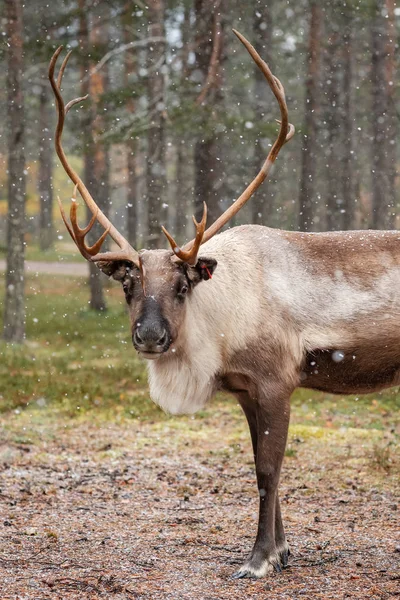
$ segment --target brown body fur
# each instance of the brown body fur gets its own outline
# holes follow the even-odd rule
[[[70,52],[64,60],[56,81],[55,66],[62,47],[57,49],[50,62],[49,75],[58,111],[58,124],[55,138],[57,154],[72,181],[94,216],[85,230],[77,226],[75,202],[71,207],[71,225],[61,211],[67,228],[84,257],[97,263],[102,270],[122,282],[130,311],[133,345],[149,362],[149,381],[152,398],[171,413],[194,412],[203,406],[219,388],[236,393],[248,421],[253,447],[260,500],[257,538],[250,557],[237,573],[236,577],[260,577],[287,564],[288,548],[282,522],[277,490],[289,423],[289,402],[292,391],[299,385],[336,393],[371,391],[398,384],[400,380],[400,337],[398,292],[400,288],[400,239],[397,232],[357,232],[314,234],[292,233],[255,226],[242,226],[213,237],[248,200],[267,175],[280,149],[293,136],[294,128],[289,125],[283,87],[247,40],[235,32],[265,76],[280,106],[281,117],[279,134],[261,170],[233,205],[206,230],[206,207],[202,223],[196,224],[196,239],[183,251],[165,230],[173,251],[145,251],[138,253],[116,229],[98,207],[78,175],[69,164],[61,145],[61,136],[67,110],[84,99],[78,98],[65,105],[60,91],[62,77]],[[96,219],[104,226],[106,232],[90,249],[83,240]],[[108,233],[117,244],[120,251],[100,254],[101,243]]]
[[[173,413],[192,412],[201,408],[218,388],[230,391],[237,396],[249,424],[254,451],[258,486],[260,494],[260,512],[257,538],[249,559],[237,573],[238,577],[258,577],[287,564],[288,550],[281,517],[277,490],[288,430],[291,394],[296,387],[308,387],[333,393],[361,393],[374,391],[400,383],[400,300],[400,235],[396,232],[378,232],[368,231],[316,234],[292,233],[250,225],[234,228],[213,238],[202,247],[199,261],[216,259],[217,267],[212,280],[203,282],[192,267],[182,266],[169,251],[145,251],[140,254],[145,273],[144,294],[137,271],[133,267],[128,277],[123,267],[114,272],[115,278],[135,283],[126,291],[134,329],[148,302],[154,301],[171,330],[171,345],[154,360],[149,361],[150,394],[163,408]],[[194,282],[184,303],[176,294],[183,281]]]

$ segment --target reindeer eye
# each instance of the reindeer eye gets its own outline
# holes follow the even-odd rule
[[[132,279],[125,279],[122,284],[123,289],[125,293],[126,294],[127,294],[131,291],[132,285]]]
[[[188,285],[184,284],[179,288],[178,289],[178,298],[182,301],[188,291]]]

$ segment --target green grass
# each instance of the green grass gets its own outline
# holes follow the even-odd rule
[[[0,393],[0,413],[29,414],[31,419],[89,418],[98,420],[143,418],[164,421],[169,418],[149,400],[144,362],[138,358],[131,344],[129,321],[122,292],[116,284],[111,282],[106,293],[109,310],[101,314],[91,312],[88,308],[88,291],[86,281],[82,278],[43,275],[39,277],[29,276],[26,283],[27,329],[27,341],[21,348],[0,342],[0,379],[2,383]],[[315,426],[321,430],[338,429],[395,430],[399,419],[399,391],[395,388],[384,393],[357,397],[333,396],[307,390],[296,390],[292,400],[292,425],[303,431],[302,436],[308,431],[315,435]],[[241,421],[241,411],[234,399],[220,396],[199,414],[199,418],[207,418],[211,410],[227,410]],[[378,460],[385,461],[384,450]],[[0,287],[0,298],[4,290]]]
[[[292,422],[299,423],[305,423],[322,427],[344,427],[386,430],[395,428],[399,421],[400,403],[400,397],[399,388],[392,388],[382,392],[367,395],[349,396],[332,395],[305,389],[296,390],[292,399]]]
[[[145,413],[153,413],[157,410],[147,398],[144,364],[139,360],[131,345],[129,323],[122,291],[111,283],[107,293],[108,309],[106,313],[96,314],[88,309],[88,291],[86,282],[81,278],[42,276],[27,278],[27,341],[22,347],[0,343],[0,377],[2,382],[0,404],[1,412],[46,409],[56,415],[75,416],[91,410],[105,414],[121,412],[136,416]]]
[[[25,260],[51,262],[80,262],[82,259],[80,254],[73,242],[69,242],[68,233],[63,236],[63,240],[56,240],[53,248],[45,251],[41,250],[37,244],[34,244],[28,241],[25,252]],[[6,259],[6,248],[0,245],[0,259]]]

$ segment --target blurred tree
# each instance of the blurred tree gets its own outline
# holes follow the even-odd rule
[[[98,0],[92,6],[97,9],[92,18],[92,24],[89,34],[91,53],[95,59],[92,64],[89,81],[89,92],[93,107],[93,119],[92,124],[94,145],[93,168],[93,195],[100,209],[108,216],[110,205],[110,162],[109,147],[104,137],[107,132],[105,97],[108,91],[109,83],[108,61],[99,68],[96,64],[98,60],[104,56],[108,48],[109,34],[109,11],[107,5]],[[106,237],[102,250],[107,250],[108,241]]]
[[[273,56],[273,29],[272,16],[273,2],[263,3],[257,6],[254,12],[253,25],[253,31],[254,37],[253,44],[256,50],[268,65],[273,73],[275,68]],[[270,178],[258,191],[252,200],[252,222],[267,225],[271,225],[271,219],[274,208],[274,202],[273,183]],[[267,121],[266,117],[268,102],[268,87],[266,84],[265,78],[260,69],[254,64],[254,118],[256,126],[260,127],[263,123]],[[266,157],[267,151],[266,151],[262,134],[258,135],[255,143],[254,160],[255,173],[258,173]]]
[[[153,40],[148,47],[147,60],[148,125],[146,171],[146,196],[148,215],[148,229],[150,246],[158,248],[163,245],[165,239],[161,231],[161,224],[167,223],[166,180],[165,129],[166,106],[165,101],[166,46],[165,37],[165,9],[164,0],[148,0],[148,36]]]
[[[93,76],[91,72],[92,62],[90,58],[91,54],[90,49],[91,41],[97,41],[98,37],[97,29],[101,26],[97,23],[93,34],[94,40],[90,40],[86,0],[78,0],[79,12],[79,43],[81,51],[81,96],[90,95],[89,99],[82,112],[83,116],[83,121],[82,125],[84,137],[83,155],[84,159],[84,180],[100,208],[107,213],[107,202],[104,201],[108,191],[108,179],[103,192],[102,185],[103,179],[98,179],[108,175],[106,162],[99,141],[95,143],[94,136],[101,126],[101,121],[96,120],[96,112],[95,103],[103,88],[102,76],[97,71]],[[90,299],[89,305],[92,310],[103,311],[107,309],[104,295],[102,281],[104,276],[94,263],[89,262],[89,277]],[[92,244],[98,236],[98,229],[96,225],[87,237]],[[93,216],[87,207],[86,211],[88,220]]]
[[[354,145],[353,141],[355,128],[354,125],[355,114],[353,105],[354,101],[354,69],[353,67],[355,50],[353,45],[354,33],[354,8],[348,5],[343,10],[343,14],[341,31],[342,37],[342,61],[343,65],[342,92],[343,97],[342,106],[342,132],[343,130],[341,149],[342,153],[341,166],[341,177],[340,175],[343,212],[342,228],[346,230],[352,230],[355,226],[355,180],[354,175],[356,164],[354,153]]]
[[[203,202],[207,203],[210,222],[215,220],[221,212],[218,200],[218,189],[222,181],[222,163],[218,155],[218,137],[215,130],[215,121],[223,99],[222,84],[223,26],[221,0],[195,0],[196,37],[195,42],[195,74],[200,83],[201,89],[196,101],[199,112],[197,119],[198,130],[194,153],[195,176],[195,216],[199,221],[203,213]]]
[[[308,231],[314,228],[314,216],[315,186],[317,171],[316,159],[319,101],[319,89],[321,61],[322,10],[318,0],[309,0],[310,12],[308,62],[305,86],[304,126],[302,136],[302,164],[299,203],[299,230]]]
[[[344,6],[341,0],[333,0],[325,8],[325,42],[323,46],[323,80],[322,84],[323,94],[323,122],[320,127],[325,137],[322,149],[326,158],[323,172],[325,181],[319,184],[325,192],[323,196],[326,201],[325,228],[331,230],[352,229],[355,225],[355,207],[356,183],[358,176],[358,166],[354,150],[355,125],[354,91],[357,86],[354,76],[353,66],[355,49],[353,45],[355,4],[350,2]]]
[[[391,92],[388,93],[387,64],[391,64],[391,56],[387,57],[387,30],[384,12],[385,0],[373,0],[373,12],[371,22],[371,48],[372,52],[371,63],[371,80],[372,108],[371,113],[373,138],[371,145],[371,163],[372,179],[371,183],[372,195],[372,227],[379,229],[393,228],[394,220],[394,214],[393,197],[389,197],[388,180],[389,171],[388,166],[388,134],[391,139],[388,114],[388,103]]]
[[[340,0],[333,0],[327,7],[329,33],[324,50],[324,87],[326,98],[324,114],[325,120],[327,148],[326,173],[326,230],[341,229],[341,215],[340,211],[342,205],[340,167],[341,155],[343,151],[341,136],[341,106],[342,58],[342,49]]]
[[[126,146],[127,186],[127,236],[128,240],[133,247],[138,247],[138,209],[137,186],[137,158],[138,148],[136,132],[130,130]],[[124,85],[128,92],[126,103],[126,109],[129,115],[133,117],[135,113],[135,103],[131,80],[137,73],[137,60],[135,52],[127,50],[124,54]],[[125,3],[121,19],[122,33],[122,39],[125,44],[129,44],[132,40],[132,35],[134,27],[134,7],[130,1]]]
[[[49,128],[50,114],[49,90],[47,78],[41,87],[39,98],[39,150],[38,159],[39,163],[38,182],[38,189],[40,201],[39,236],[39,245],[41,250],[45,251],[52,247],[54,240],[53,217],[53,198],[52,175],[52,163],[53,149],[51,141],[51,136]]]
[[[25,173],[25,156],[24,152],[25,134],[24,127],[25,123],[24,100],[22,87],[23,67],[23,17],[21,0],[5,0],[6,18],[6,30],[8,51],[7,80],[8,144],[8,208],[7,241],[6,286],[4,313],[3,336],[5,340],[17,343],[23,342],[25,333],[24,270],[24,259],[25,245],[24,241],[26,188]]]
[[[388,227],[394,228],[398,202],[397,201],[396,181],[397,169],[397,135],[399,130],[396,103],[396,77],[397,73],[396,64],[396,48],[398,48],[398,38],[396,28],[395,10],[396,6],[395,0],[385,0],[387,14],[386,25],[386,74],[385,83],[387,98],[387,131],[386,135],[387,151],[387,202],[389,209]]]
[[[186,236],[187,214],[192,212],[189,199],[191,184],[191,174],[188,167],[190,147],[190,139],[185,128],[179,128],[176,143],[177,150],[176,155],[176,215],[175,232],[178,240],[184,240]],[[180,91],[180,102],[184,105],[184,93],[187,88],[187,84],[190,72],[189,65],[190,40],[191,28],[191,16],[192,10],[190,4],[185,2],[181,31],[182,46],[181,55],[182,66],[181,71],[181,77],[179,83]]]

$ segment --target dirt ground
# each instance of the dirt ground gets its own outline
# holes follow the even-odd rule
[[[35,261],[29,261],[25,261],[25,269],[28,274],[38,274],[63,275],[84,276],[88,276],[88,266],[84,263],[60,262],[59,261],[47,262],[41,260]],[[6,262],[4,259],[0,259],[0,271],[5,271],[6,267]]]
[[[29,424],[8,421],[3,428],[0,449],[1,478],[0,483],[0,600],[91,599],[167,599],[210,600],[259,598],[264,599],[386,599],[400,597],[400,537],[399,472],[376,453],[374,436],[384,434],[366,430],[329,430],[292,428],[281,481],[282,510],[292,552],[289,569],[263,580],[235,580],[230,577],[250,551],[256,530],[257,498],[250,445],[244,419],[218,408],[209,417],[176,419],[160,422],[97,423],[88,417],[61,425],[37,417]]]

